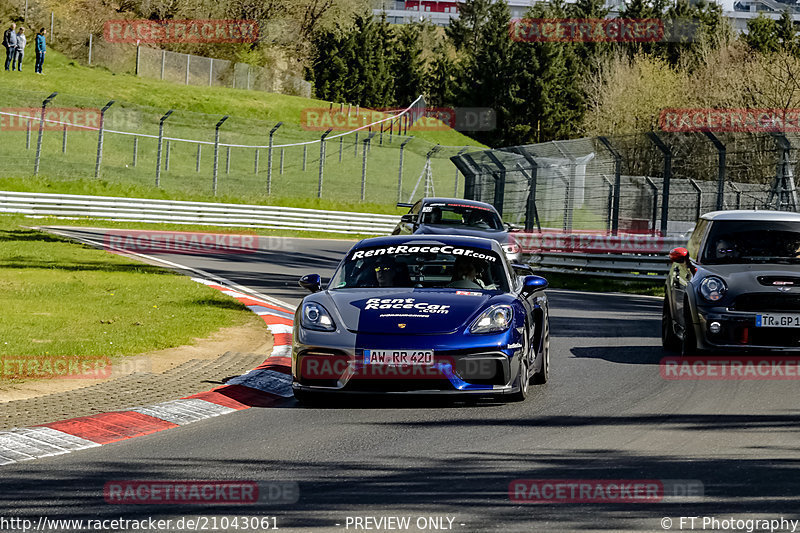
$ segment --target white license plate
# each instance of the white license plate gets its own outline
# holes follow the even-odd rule
[[[800,328],[800,314],[764,314],[756,316],[756,327],[790,328]]]
[[[364,350],[364,360],[366,364],[399,366],[400,365],[416,365],[431,366],[434,362],[432,350]]]

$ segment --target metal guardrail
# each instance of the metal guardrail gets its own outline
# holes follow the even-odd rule
[[[0,191],[0,213],[24,214],[30,216],[51,216],[59,218],[79,218],[83,217],[127,222],[166,223],[315,231],[330,233],[377,235],[391,233],[399,220],[400,216],[369,213],[356,213],[272,206],[176,201],[150,199]]]
[[[518,239],[528,257],[528,261],[536,271],[611,278],[623,280],[654,281],[664,281],[670,269],[668,254],[671,249],[686,244],[686,237],[666,237],[635,235],[622,235],[616,236],[597,234],[579,234],[530,233],[521,235]]]

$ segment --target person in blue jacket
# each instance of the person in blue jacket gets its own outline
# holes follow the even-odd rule
[[[42,69],[45,57],[46,47],[46,30],[43,26],[39,31],[40,32],[36,35],[35,42],[35,53],[36,57],[35,66],[35,72],[39,74],[43,74]]]

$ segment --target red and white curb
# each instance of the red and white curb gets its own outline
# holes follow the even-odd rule
[[[245,374],[229,381],[223,386],[183,398],[153,405],[54,422],[38,426],[0,431],[0,465],[9,464],[68,453],[141,436],[254,407],[269,407],[293,396],[291,386],[291,341],[294,311],[290,309],[202,278],[191,278],[237,299],[264,320],[274,339],[273,351],[262,364]]]

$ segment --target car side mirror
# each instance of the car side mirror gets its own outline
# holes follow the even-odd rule
[[[506,232],[511,232],[515,230],[514,226],[507,222],[504,222],[503,224],[506,230]]]
[[[321,278],[319,274],[309,274],[300,278],[299,282],[299,286],[306,289],[312,293],[320,292],[322,290],[321,283]]]
[[[546,289],[549,285],[548,281],[544,278],[540,276],[532,275],[527,275],[523,279],[522,293],[529,294],[538,291]]]
[[[674,263],[682,264],[686,262],[688,258],[689,254],[688,249],[681,247],[679,247],[672,250],[669,255],[670,261]]]
[[[401,223],[411,224],[415,223],[416,219],[416,215],[409,213],[401,216]]]

